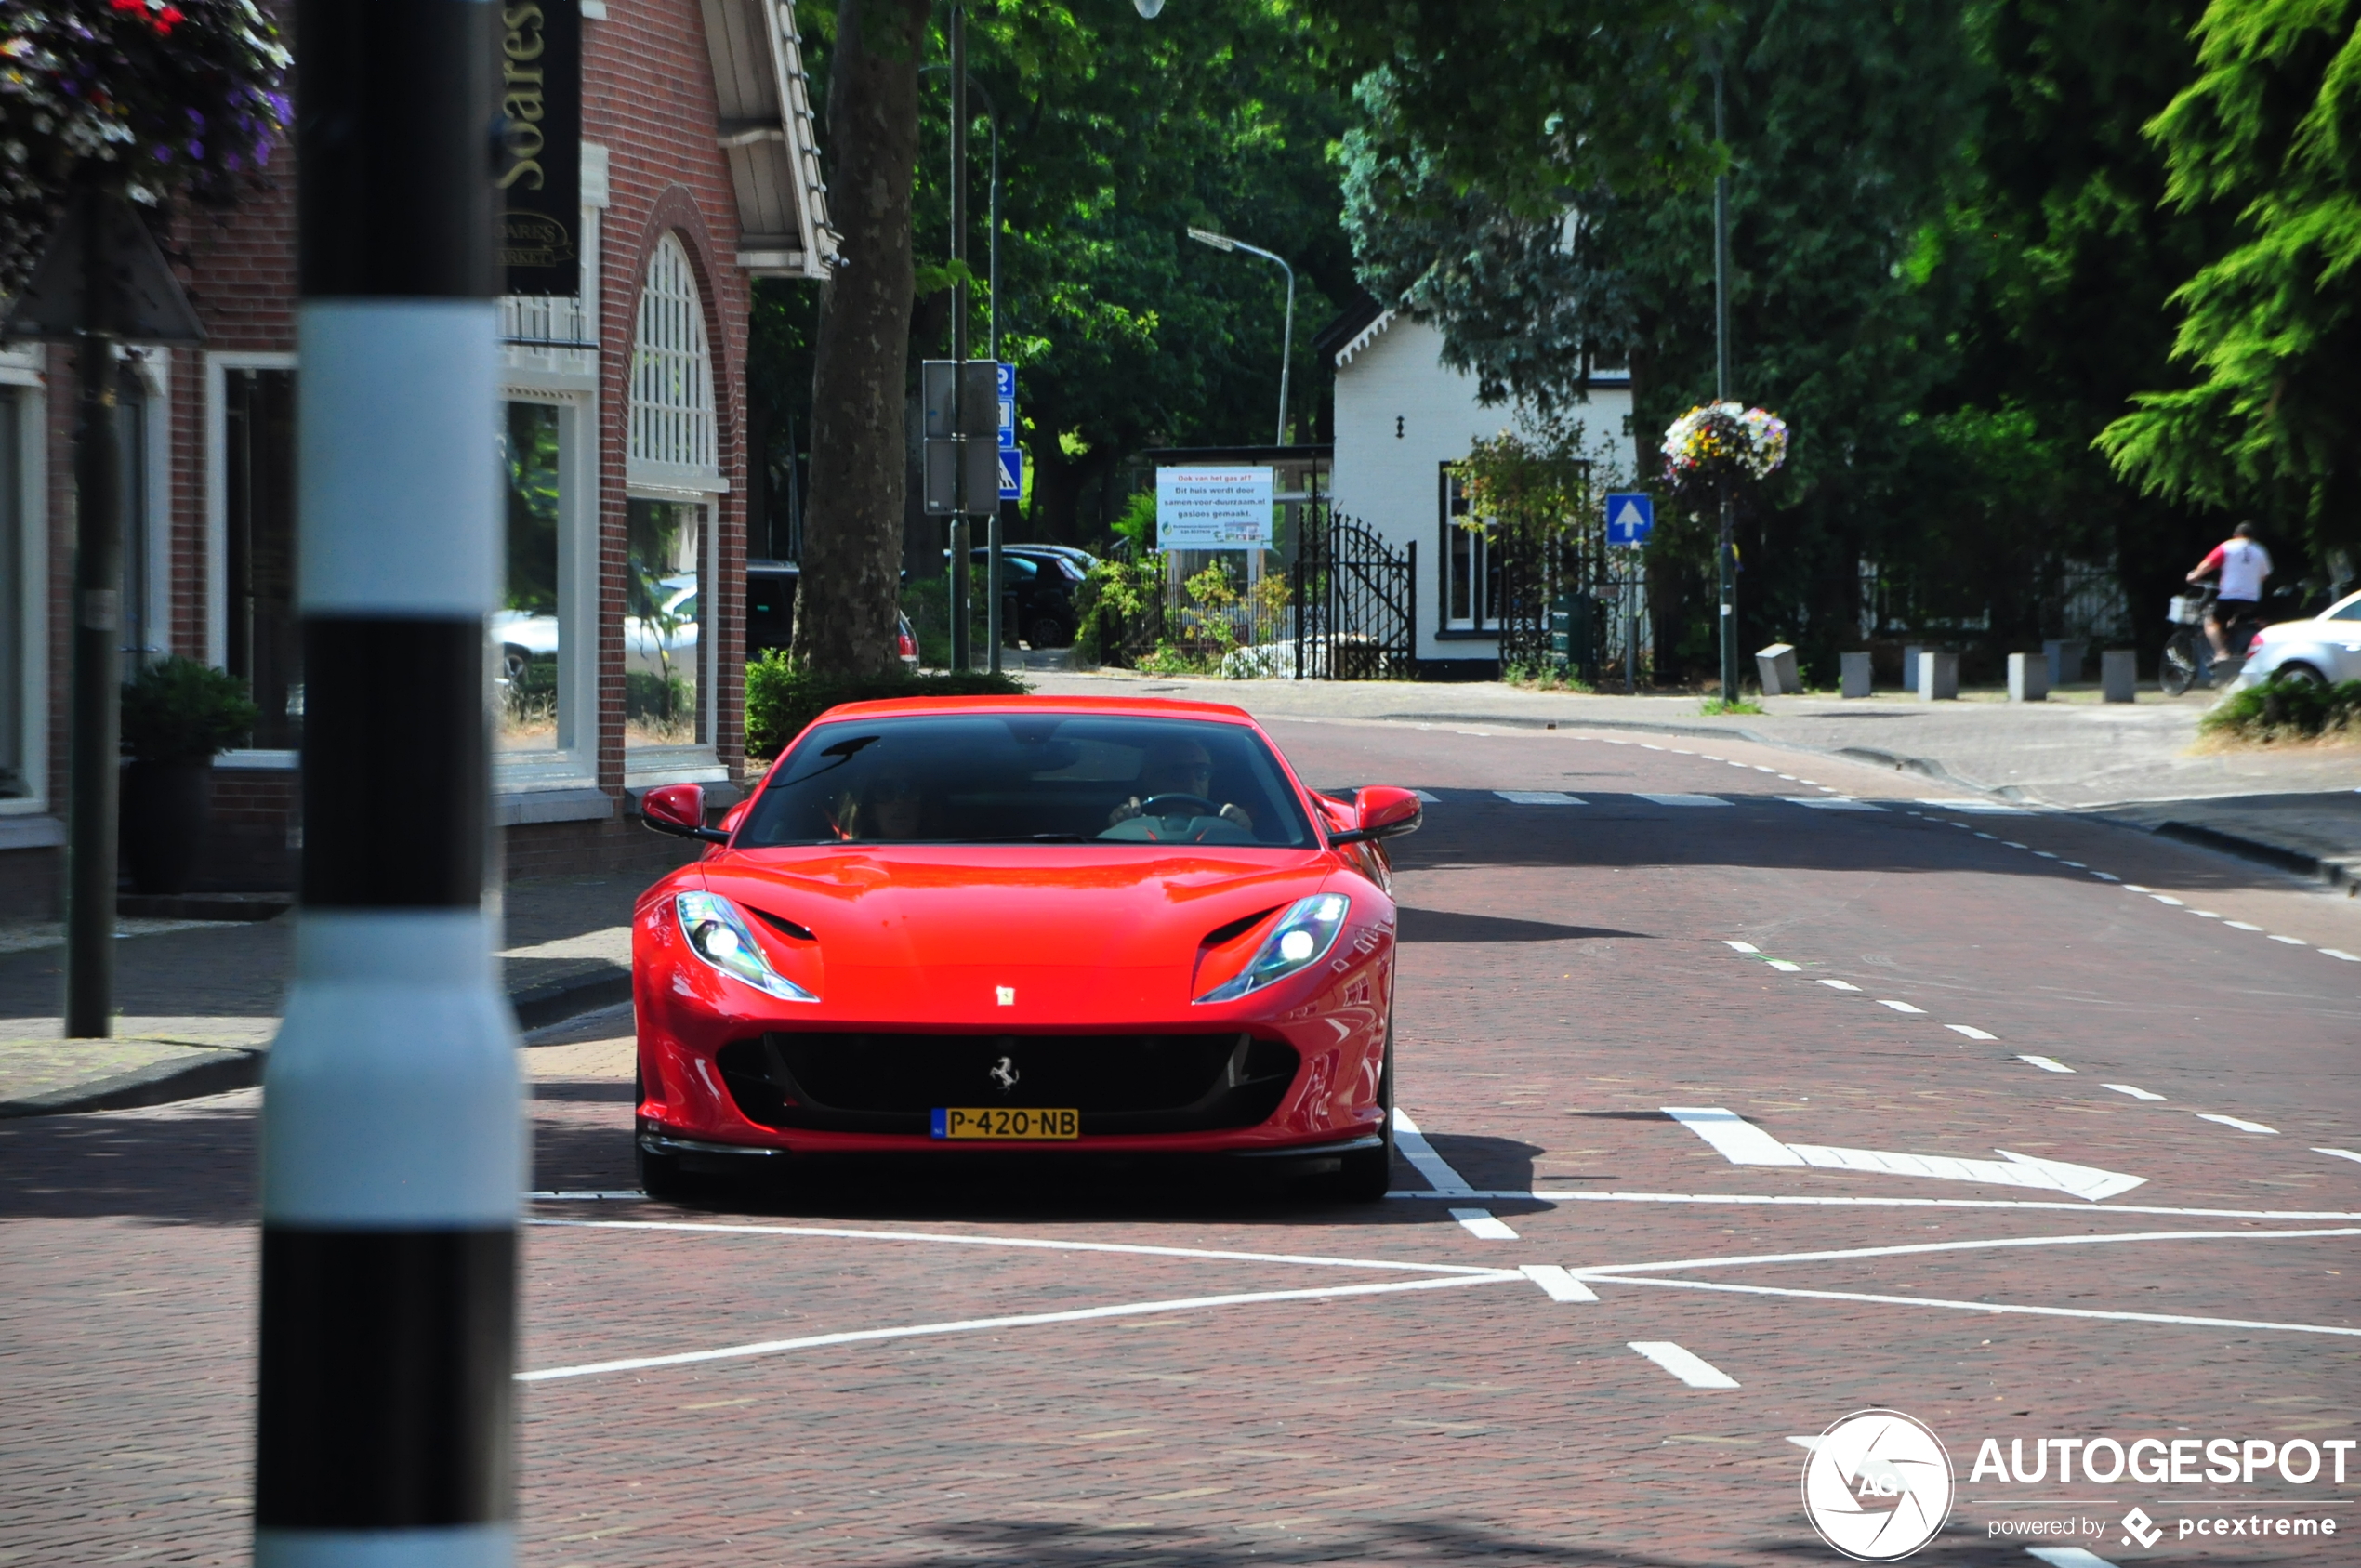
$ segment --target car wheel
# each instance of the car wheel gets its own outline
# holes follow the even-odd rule
[[[502,668],[503,677],[512,684],[519,682],[525,677],[530,661],[530,655],[526,649],[517,645],[509,644],[503,647]]]
[[[1393,1041],[1391,1019],[1380,1074],[1378,1101],[1384,1115],[1378,1147],[1351,1151],[1342,1156],[1341,1166],[1332,1183],[1337,1196],[1352,1202],[1380,1202],[1390,1190],[1395,1145],[1393,1124]]]
[[[2302,663],[2289,663],[2280,666],[2273,678],[2288,684],[2317,687],[2328,684],[2325,676],[2312,665]]]
[[[1072,635],[1062,621],[1053,616],[1043,615],[1035,618],[1031,624],[1026,634],[1026,639],[1034,649],[1049,649],[1067,646],[1072,640]]]

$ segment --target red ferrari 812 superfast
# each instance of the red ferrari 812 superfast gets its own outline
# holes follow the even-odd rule
[[[1016,697],[877,701],[831,708],[787,746],[748,799],[709,828],[697,785],[651,790],[642,806],[648,825],[714,845],[644,893],[636,908],[633,965],[639,1058],[636,1146],[642,1183],[654,1195],[680,1190],[685,1177],[768,1168],[806,1155],[989,1149],[1276,1157],[1362,1199],[1383,1196],[1391,1169],[1395,915],[1382,840],[1418,825],[1417,795],[1373,785],[1344,799],[1309,790],[1246,713],[1226,705],[1134,700]]]

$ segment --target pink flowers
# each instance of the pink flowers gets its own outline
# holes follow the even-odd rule
[[[1666,460],[1666,475],[1676,486],[1685,487],[1735,478],[1763,480],[1783,464],[1787,445],[1787,427],[1775,414],[1733,402],[1701,404],[1683,414],[1668,430],[1660,450]]]

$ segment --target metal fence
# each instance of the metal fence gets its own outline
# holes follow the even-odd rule
[[[1289,577],[1289,598],[1294,615],[1294,677],[1300,679],[1409,679],[1417,675],[1415,624],[1416,543],[1408,543],[1399,553],[1352,518],[1323,508],[1307,517]]]

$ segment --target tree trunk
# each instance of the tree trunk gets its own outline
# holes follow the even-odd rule
[[[878,676],[899,670],[895,637],[905,494],[904,425],[913,288],[911,201],[917,140],[917,74],[930,0],[840,0],[829,91],[829,143],[836,156],[830,207],[842,234],[842,260],[825,292],[815,345],[810,492],[793,650],[809,669],[824,675]]]

